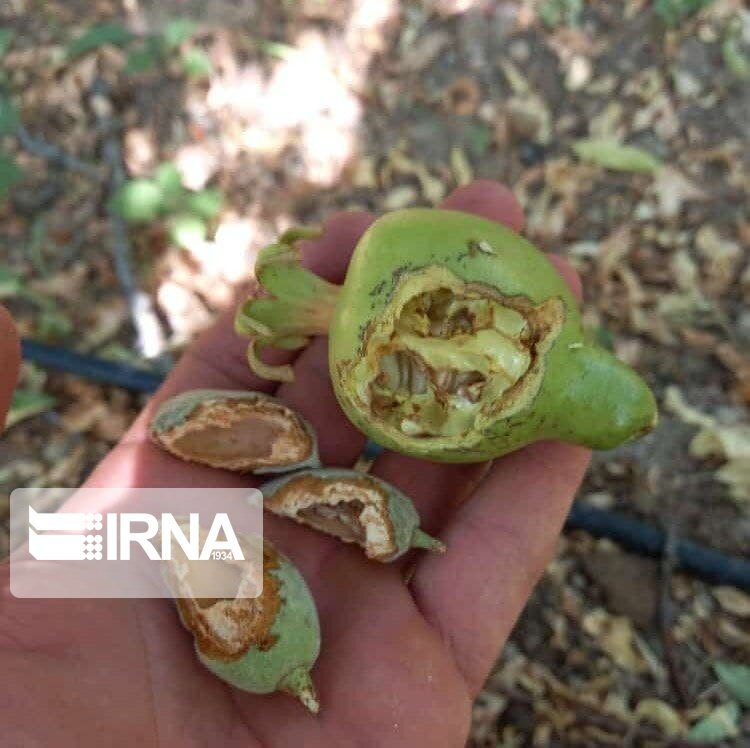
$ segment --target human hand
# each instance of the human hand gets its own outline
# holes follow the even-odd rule
[[[429,463],[387,452],[376,461],[372,471],[414,498],[425,530],[448,544],[445,555],[420,554],[387,566],[367,561],[359,549],[274,516],[266,516],[264,532],[300,569],[316,599],[322,627],[322,653],[312,672],[322,707],[315,717],[287,695],[256,696],[233,689],[206,671],[196,660],[190,635],[182,629],[172,605],[164,600],[16,600],[6,595],[0,638],[5,683],[10,685],[4,720],[14,739],[32,736],[42,744],[87,744],[105,739],[108,744],[212,745],[463,745],[469,732],[471,704],[548,560],[589,458],[586,449],[556,442],[538,443],[488,464],[455,466]],[[178,461],[149,442],[147,425],[159,402],[183,390],[199,387],[271,391],[309,420],[317,430],[324,465],[351,466],[366,443],[339,409],[329,382],[325,339],[316,339],[303,352],[277,355],[277,362],[293,360],[296,381],[279,385],[256,378],[247,368],[244,342],[232,332],[233,310],[191,348],[123,440],[101,464],[86,485],[102,487],[240,487],[259,484],[251,479]],[[343,280],[351,251],[373,217],[362,212],[333,215],[321,239],[306,243],[305,263],[333,282]],[[507,189],[493,182],[476,182],[453,192],[443,207],[474,213],[521,230],[522,210]],[[566,263],[550,258],[575,292],[581,295],[578,278]]]
[[[10,315],[4,307],[0,304],[0,430],[2,430],[17,380],[20,366],[20,347],[18,335]]]

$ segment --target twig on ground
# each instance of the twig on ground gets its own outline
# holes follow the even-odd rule
[[[674,569],[677,563],[677,541],[678,535],[674,526],[671,522],[666,532],[666,540],[661,561],[661,583],[659,613],[659,621],[664,657],[673,687],[682,707],[687,708],[692,702],[690,691],[682,667],[673,632],[673,628],[675,617],[671,586]]]
[[[132,252],[126,222],[113,208],[110,199],[127,180],[124,166],[120,141],[120,125],[113,117],[98,115],[98,125],[102,133],[103,141],[102,151],[104,160],[110,168],[110,173],[107,208],[112,239],[112,252],[115,270],[120,285],[125,296],[136,335],[138,352],[147,360],[160,359],[165,368],[171,364],[166,349],[165,335],[160,321],[149,296],[140,289],[131,267]],[[96,96],[102,96],[107,88],[106,82],[96,80],[93,88]]]
[[[96,180],[102,180],[102,175],[95,165],[87,163],[67,153],[59,147],[31,134],[23,124],[19,124],[16,130],[16,134],[21,145],[26,151],[52,164],[68,170],[77,172]]]

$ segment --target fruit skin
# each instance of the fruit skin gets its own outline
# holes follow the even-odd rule
[[[657,420],[655,398],[641,378],[607,351],[585,340],[576,300],[549,260],[527,240],[505,227],[482,218],[460,212],[431,209],[408,209],[385,214],[364,233],[353,255],[344,286],[338,296],[329,331],[329,365],[334,391],[343,410],[354,424],[378,444],[409,455],[442,462],[474,462],[497,457],[541,439],[557,439],[597,449],[609,449],[652,430]],[[362,357],[369,323],[382,317],[400,280],[427,266],[443,266],[464,282],[491,285],[505,297],[524,297],[537,305],[555,297],[561,301],[565,312],[561,330],[544,357],[544,369],[541,384],[533,399],[517,412],[493,422],[465,443],[441,437],[419,438],[407,436],[378,421],[351,396],[355,384],[346,380],[345,370]],[[479,244],[490,251],[474,251]]]
[[[442,542],[428,535],[420,529],[420,517],[411,499],[390,484],[374,476],[349,469],[333,468],[319,468],[302,470],[275,479],[264,484],[260,489],[263,495],[266,508],[275,513],[286,516],[273,508],[273,498],[283,488],[294,481],[308,477],[326,480],[338,480],[353,483],[369,483],[371,487],[387,496],[387,511],[391,526],[394,550],[386,555],[367,555],[372,559],[386,563],[395,560],[413,548],[420,548],[440,553],[446,550]]]
[[[310,454],[305,460],[294,463],[286,463],[278,465],[263,465],[250,468],[242,468],[241,472],[251,472],[255,474],[272,474],[320,464],[318,453],[317,437],[311,425],[297,413],[279,400],[269,395],[259,392],[232,390],[196,389],[183,392],[165,401],[160,407],[149,425],[149,430],[153,440],[160,446],[176,456],[182,457],[169,448],[168,433],[183,425],[200,406],[212,402],[246,402],[254,404],[275,406],[289,412],[295,418],[310,440],[311,446]],[[207,461],[205,463],[216,467],[219,466]]]
[[[195,644],[196,653],[203,665],[224,681],[240,689],[256,694],[267,694],[277,691],[285,691],[299,698],[310,711],[317,713],[319,706],[312,681],[309,674],[320,653],[320,627],[315,603],[309,589],[302,576],[290,560],[280,553],[266,540],[264,544],[264,587],[269,586],[268,573],[273,577],[280,601],[277,614],[269,632],[272,643],[269,647],[250,646],[244,654],[234,659],[212,657],[203,650],[197,637]],[[182,622],[188,630],[194,631],[186,617],[183,605],[178,605]],[[265,562],[269,555],[272,560],[270,567]]]

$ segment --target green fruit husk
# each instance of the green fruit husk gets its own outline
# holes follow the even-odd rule
[[[373,476],[352,470],[333,468],[305,469],[273,480],[261,486],[265,508],[272,512],[335,536],[344,541],[360,545],[369,558],[382,562],[393,562],[414,547],[443,553],[446,546],[419,528],[420,519],[412,501],[390,484]],[[310,515],[311,507],[324,508],[329,514],[324,517]]]
[[[181,393],[163,403],[150,423],[150,433],[153,441],[180,459],[220,468],[258,474],[276,473],[320,464],[316,436],[310,424],[279,400],[263,393],[227,390],[198,389]],[[256,423],[251,428],[239,429],[242,413]]]

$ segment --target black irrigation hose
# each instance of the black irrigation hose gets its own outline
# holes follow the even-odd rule
[[[114,385],[132,391],[143,393],[150,393],[156,390],[164,378],[158,374],[124,364],[73,352],[59,347],[24,339],[22,343],[22,354],[24,359],[45,368],[71,374],[105,384]]]
[[[65,349],[24,339],[22,346],[24,358],[44,368],[49,368],[107,384],[138,392],[149,393],[155,391],[162,382],[160,375],[126,365],[72,352]],[[583,530],[595,536],[611,539],[627,550],[650,556],[661,556],[666,543],[666,534],[655,526],[611,511],[598,508],[576,501],[566,521],[566,528]],[[685,570],[715,583],[732,585],[750,591],[750,561],[737,557],[733,557],[691,541],[677,539],[675,552],[678,564]],[[367,448],[367,456],[374,459],[380,449],[370,442]]]
[[[651,524],[624,516],[618,513],[594,507],[581,502],[575,502],[566,522],[566,528],[583,530],[597,537],[607,537],[627,549],[644,555],[661,556],[666,544],[666,534]],[[713,549],[688,540],[677,539],[675,545],[676,562],[681,568],[714,583],[732,585],[750,592],[750,560],[727,555]]]

